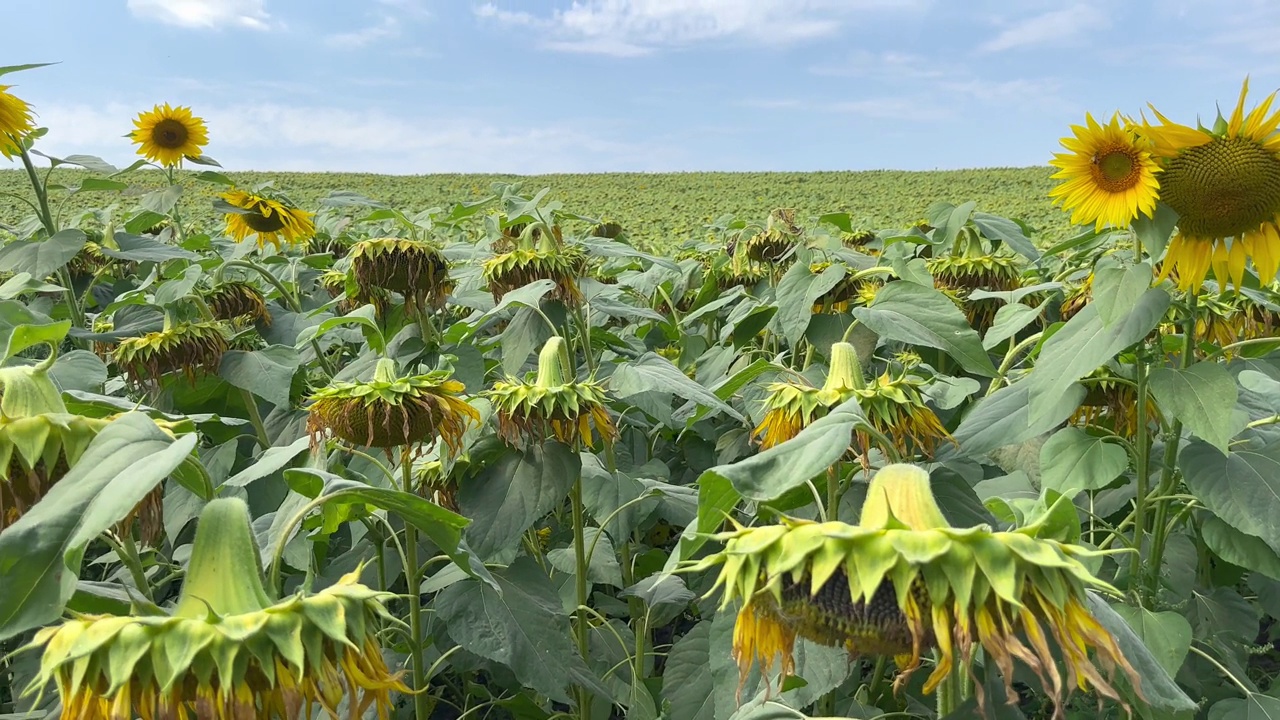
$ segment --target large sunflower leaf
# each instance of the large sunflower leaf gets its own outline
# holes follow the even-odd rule
[[[567,446],[560,443],[551,442],[541,446],[536,446],[522,453],[508,452],[501,459],[461,485],[457,500],[462,513],[473,520],[464,533],[468,543],[481,558],[510,557],[516,550],[521,536],[532,524],[562,504],[581,471],[580,457]]]
[[[959,445],[959,454],[970,457],[979,457],[998,448],[1023,443],[1041,434],[1052,430],[1071,415],[1085,397],[1086,389],[1077,382],[1065,387],[1055,403],[1032,423],[1029,397],[1031,386],[1024,380],[1002,388],[980,400],[971,407],[952,435]],[[956,453],[950,445],[942,445],[938,453],[940,459]]]
[[[1165,412],[1182,421],[1188,430],[1223,452],[1227,451],[1228,442],[1247,424],[1247,418],[1234,412],[1238,398],[1237,385],[1231,374],[1223,364],[1215,362],[1199,362],[1185,369],[1157,368],[1150,374],[1150,392]]]
[[[10,243],[0,250],[0,272],[27,272],[37,279],[43,279],[60,269],[79,253],[88,240],[85,233],[78,229],[65,229],[43,240]]]
[[[128,413],[110,423],[95,437],[77,463],[30,511],[0,534],[0,574],[6,581],[0,584],[0,640],[56,620],[75,591],[86,546],[107,529],[119,523],[158,484],[189,456],[198,441],[195,432],[175,439],[163,432],[143,413]]]
[[[1260,448],[1237,449],[1225,455],[1207,442],[1193,440],[1179,453],[1179,465],[1189,489],[1207,508],[1229,525],[1246,534],[1261,538],[1272,549],[1280,551],[1280,526],[1274,520],[1280,513],[1280,444],[1273,444]]]
[[[1059,410],[1063,395],[1079,380],[1092,372],[1126,348],[1144,338],[1163,317],[1170,303],[1170,297],[1164,289],[1156,287],[1145,291],[1122,320],[1106,328],[1094,304],[1087,305],[1042,345],[1037,363],[1026,379],[1030,409],[1029,422],[1038,423]]]
[[[1124,448],[1103,438],[1091,435],[1075,427],[1066,427],[1052,435],[1040,449],[1041,487],[1054,489],[1070,498],[1082,491],[1101,489],[1113,481],[1129,466],[1129,456]]]
[[[981,339],[954,302],[934,288],[910,282],[898,281],[886,284],[869,307],[853,309],[854,316],[882,337],[901,342],[939,349],[947,353],[969,372],[988,377],[996,376],[996,370],[982,345]]]
[[[671,707],[667,716],[672,720],[715,720],[715,697],[711,669],[710,642],[711,621],[705,619],[676,641],[668,655],[663,676],[662,700]]]
[[[1114,638],[1123,656],[1136,671],[1140,679],[1142,692],[1147,704],[1155,708],[1171,712],[1186,712],[1195,710],[1197,705],[1173,680],[1156,657],[1120,614],[1113,610],[1109,604],[1094,592],[1086,592],[1086,608]]]
[[[528,557],[521,557],[509,566],[494,572],[496,588],[473,579],[463,580],[440,591],[432,605],[443,629],[460,647],[472,653],[507,666],[521,683],[558,702],[569,703],[568,686],[579,685],[602,697],[610,697],[611,693],[590,671],[572,644],[570,625],[555,588],[540,567]]]

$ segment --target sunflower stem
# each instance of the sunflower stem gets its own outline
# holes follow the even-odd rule
[[[184,239],[184,229],[182,224],[180,211],[176,200],[170,212],[173,222],[175,240],[180,244]],[[170,187],[176,186],[182,189],[180,184],[176,179],[175,174],[176,166],[167,166],[166,169]]]
[[[248,411],[250,421],[255,430],[257,441],[264,450],[271,447],[271,443],[267,434],[256,398],[249,391],[244,389],[240,389],[241,396]]]
[[[41,182],[24,142],[19,141],[14,144],[20,151],[21,158],[39,205],[37,214],[49,238],[58,232],[48,201],[47,185]],[[80,328],[85,328],[85,317],[71,282],[70,275],[65,265],[57,269],[57,277],[64,290],[64,298],[74,326]],[[83,341],[73,340],[77,347],[84,348]]]
[[[150,584],[147,578],[135,543],[131,535],[123,534],[117,539],[113,540],[110,535],[104,536],[128,571],[136,587],[148,601],[154,604],[155,600]]]
[[[571,491],[571,504],[575,558],[575,588],[578,608],[586,607],[589,599],[587,577],[589,562],[585,545],[584,508],[582,498],[582,488],[581,475],[579,472]],[[579,609],[576,613],[575,632],[576,643],[580,654],[584,661],[589,660],[589,625],[586,615]],[[592,694],[586,688],[580,687],[577,692],[578,700],[578,716],[580,720],[590,720],[591,712]]]
[[[419,720],[428,720],[431,713],[430,697],[426,692],[422,652],[423,652],[421,613],[421,598],[419,574],[417,529],[412,523],[405,521],[405,541],[406,563],[404,570],[406,580],[409,605],[409,619],[411,638],[410,656],[413,681],[415,718]],[[413,493],[411,464],[411,448],[405,445],[401,453],[401,474],[402,490],[406,493]]]
[[[1136,435],[1134,443],[1135,469],[1137,484],[1134,512],[1134,547],[1140,549],[1131,556],[1129,571],[1130,588],[1140,588],[1142,584],[1138,581],[1142,574],[1142,554],[1140,550],[1146,529],[1146,513],[1150,489],[1149,484],[1149,461],[1150,449],[1147,436],[1148,426],[1146,415],[1139,410],[1139,418],[1136,424]],[[1147,342],[1143,341],[1135,368],[1136,402],[1139,409],[1144,408],[1146,402],[1147,386],[1147,357],[1144,351]]]

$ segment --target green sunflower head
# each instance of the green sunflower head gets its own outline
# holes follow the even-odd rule
[[[479,420],[479,413],[459,396],[465,388],[445,369],[418,375],[400,375],[393,360],[383,358],[378,361],[373,379],[365,382],[338,381],[312,394],[308,420],[308,432],[318,441],[326,432],[353,444],[385,449],[422,444],[440,437],[453,452],[458,450],[468,425]]]
[[[606,439],[616,438],[617,430],[605,406],[606,398],[603,388],[593,380],[579,381],[574,379],[564,339],[557,336],[550,338],[540,353],[536,380],[532,382],[511,378],[497,383],[483,395],[491,401],[498,418],[500,435],[507,444],[518,447],[538,444],[552,438],[572,446],[579,441],[590,448],[594,446],[594,434]]]
[[[353,717],[362,717],[369,708],[385,719],[391,710],[390,691],[410,692],[397,676],[388,671],[375,633],[381,625],[397,622],[383,607],[392,596],[358,584],[359,569],[316,594],[298,594],[274,603],[262,585],[261,564],[246,505],[239,499],[212,500],[202,512],[179,601],[171,611],[153,615],[125,616],[82,615],[40,631],[25,649],[42,651],[40,672],[23,693],[38,700],[50,683],[57,685],[65,716],[95,720],[126,718],[287,718],[310,717],[317,707],[334,718],[345,698]]]
[[[1117,594],[1115,588],[1091,574],[1084,561],[1103,553],[1039,536],[1036,526],[1000,533],[986,526],[952,528],[936,503],[926,472],[911,465],[890,465],[879,470],[871,481],[858,525],[785,519],[779,524],[739,529],[714,535],[724,549],[683,567],[682,572],[719,569],[713,592],[722,589],[721,608],[740,603],[733,651],[744,683],[753,662],[769,671],[779,656],[784,675],[794,669],[793,649],[796,636],[848,649],[853,654],[896,654],[903,669],[897,687],[918,668],[925,649],[936,649],[937,663],[923,687],[929,694],[958,666],[972,671],[974,647],[983,647],[988,666],[1001,670],[1008,701],[1017,701],[1012,679],[1015,661],[1036,673],[1059,711],[1074,686],[1123,703],[1113,679],[1120,670],[1140,693],[1139,679],[1112,637],[1086,609],[1086,590]],[[1056,645],[1067,670],[1065,683],[1052,645]],[[980,705],[986,700],[975,682]]]

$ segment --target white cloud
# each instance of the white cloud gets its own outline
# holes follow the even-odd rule
[[[995,37],[978,48],[984,52],[999,52],[1017,48],[1059,45],[1073,41],[1079,34],[1107,26],[1107,17],[1101,10],[1086,4],[1075,4],[1028,18],[1006,28]]]
[[[893,51],[875,53],[867,51],[854,51],[843,61],[819,64],[810,67],[808,71],[815,75],[832,77],[853,76],[857,77],[872,76],[880,80],[891,79],[927,79],[943,77],[948,72],[939,60],[932,60],[920,55]]]
[[[271,16],[265,11],[264,0],[127,0],[128,10],[137,17],[183,27],[208,29],[229,26],[234,26],[264,31],[270,27]]]
[[[211,140],[205,151],[230,170],[366,172],[401,174],[448,172],[481,172],[535,174],[566,172],[651,171],[679,169],[677,152],[660,144],[623,142],[595,128],[571,123],[551,123],[537,127],[515,121],[505,125],[462,114],[444,116],[398,115],[375,109],[356,111],[322,105],[266,104],[203,105],[196,113],[206,120]],[[135,160],[135,148],[123,135],[129,128],[135,109],[122,103],[101,106],[40,104],[40,122],[51,130],[37,145],[40,150],[56,156],[78,153],[94,154],[122,167]]]
[[[550,16],[536,16],[528,12],[506,10],[490,2],[475,8],[476,16],[503,24],[535,27],[551,35],[542,47],[554,50],[603,54],[626,57],[644,54],[665,47],[678,47],[729,38],[772,45],[780,45],[837,34],[850,16],[878,9],[914,9],[926,0],[577,0],[567,9],[554,11]]]
[[[332,34],[325,37],[325,43],[333,47],[344,48],[361,48],[382,40],[394,38],[400,36],[400,24],[394,17],[386,16],[380,22],[349,32]]]

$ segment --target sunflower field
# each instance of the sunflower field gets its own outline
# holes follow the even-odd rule
[[[1121,115],[1070,128],[1032,223],[948,199],[922,200],[903,226],[877,224],[840,207],[711,216],[678,248],[637,241],[628,216],[565,204],[554,189],[502,181],[417,212],[362,189],[334,187],[304,200],[285,182],[236,182],[202,151],[212,134],[195,108],[163,104],[137,114],[130,135],[140,159],[123,169],[97,157],[44,155],[33,108],[0,84],[0,150],[26,181],[10,187],[18,212],[0,254],[0,712],[11,718],[380,718],[629,720],[1235,718],[1280,718],[1280,372],[1280,117],[1269,96],[1250,107],[1247,83],[1236,106],[1209,128]]]

